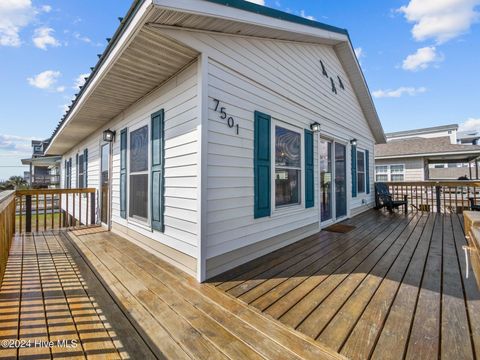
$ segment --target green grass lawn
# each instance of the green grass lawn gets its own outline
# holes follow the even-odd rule
[[[44,229],[48,230],[52,229],[52,216],[53,218],[54,224],[53,228],[57,230],[60,226],[60,213],[56,213],[52,214],[50,213],[45,214],[37,214],[39,215],[33,214],[32,217],[32,232],[36,232],[37,230],[36,226],[37,222],[37,216],[38,218],[38,231],[43,231]],[[20,219],[22,219],[22,225],[23,231],[25,231],[26,215],[16,215],[16,231],[20,233]],[[45,225],[45,220],[46,222],[46,228]]]

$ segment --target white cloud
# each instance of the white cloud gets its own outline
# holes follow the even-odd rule
[[[411,71],[415,71],[427,69],[430,65],[435,64],[440,62],[444,59],[443,55],[437,54],[436,47],[432,46],[433,47],[426,47],[420,48],[413,54],[409,55],[403,60],[402,67],[404,70]]]
[[[357,58],[357,59],[361,60],[360,59],[365,56],[365,53],[363,49],[364,48],[358,47],[354,49],[355,54]]]
[[[52,8],[50,5],[42,5],[44,6],[40,6],[42,7],[40,8],[42,12],[49,13],[51,12]]]
[[[14,135],[0,134],[0,150],[9,152],[18,153],[23,153],[27,154],[31,152],[31,141],[35,138],[19,136]]]
[[[36,47],[41,49],[43,50],[47,50],[47,46],[57,47],[62,45],[60,43],[53,35],[54,31],[52,28],[45,27],[41,27],[36,29],[35,28],[34,34],[32,39]]]
[[[420,41],[430,39],[434,39],[440,44],[452,39],[466,32],[470,29],[471,25],[479,20],[479,13],[475,10],[476,6],[480,4],[480,0],[410,0],[407,6],[403,6],[397,10],[402,13],[409,22],[414,23],[412,30],[412,34],[415,40]]]
[[[61,75],[60,71],[47,70],[27,79],[30,85],[37,88],[45,90],[53,90],[56,83],[57,83],[58,79]],[[58,87],[54,89],[61,92],[62,87]]]
[[[84,79],[87,78],[88,78],[90,74],[88,73],[82,73],[84,74],[80,74],[75,80],[73,88],[77,90],[78,90],[79,87],[84,85],[86,80]]]
[[[309,20],[315,21],[316,20],[314,16],[306,15],[306,14],[305,10],[300,10],[300,16]]]
[[[480,131],[480,119],[470,118],[463,123],[459,125],[459,131]]]
[[[73,34],[76,39],[83,42],[87,43],[91,43],[92,41],[89,37],[85,36],[82,36],[80,33],[76,32]]]
[[[246,1],[260,5],[264,6],[265,5],[265,1],[263,0],[246,0]]]
[[[33,8],[31,0],[0,0],[0,46],[10,46],[17,47],[21,45],[20,33],[21,29],[28,25],[34,18],[36,13],[35,9]]]
[[[424,87],[415,88],[413,87],[400,87],[400,88],[392,90],[393,89],[381,90],[377,90],[372,92],[373,97],[378,98],[398,98],[404,95],[414,96],[421,93],[424,93],[428,90]]]

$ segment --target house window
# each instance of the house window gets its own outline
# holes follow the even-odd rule
[[[396,182],[403,182],[405,179],[405,166],[402,164],[398,165],[377,165],[375,168],[376,182],[385,182],[389,181]]]
[[[297,132],[290,130],[280,126],[275,126],[275,203],[276,207],[296,204],[300,204],[301,200],[301,190],[300,186],[301,178],[301,134]]]
[[[365,152],[363,151],[357,151],[357,193],[365,193],[366,184],[365,169]]]
[[[84,156],[83,154],[78,156],[78,182],[77,187],[80,188],[84,188],[85,186],[84,178],[85,178],[84,160]]]
[[[378,165],[380,166],[376,166],[376,181],[379,182],[387,182],[388,180],[388,165]]]
[[[130,142],[129,146],[130,154],[130,159],[129,194],[129,217],[145,221],[148,219],[148,126],[144,126],[130,133]]]
[[[390,168],[390,177],[391,181],[398,182],[403,182],[405,177],[404,170],[404,165],[391,165]]]

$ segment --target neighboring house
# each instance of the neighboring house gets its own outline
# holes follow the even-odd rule
[[[386,140],[364,78],[354,53],[347,31],[244,1],[233,0],[185,1],[147,0],[135,2],[52,137],[47,153],[61,155],[64,187],[93,187],[99,191],[99,221],[113,231],[119,233],[196,277],[201,281],[262,255],[318,232],[321,227],[357,214],[373,205],[373,145]]]
[[[23,165],[29,165],[29,171],[24,172],[24,179],[26,180],[30,187],[37,188],[55,188],[60,186],[60,164],[61,156],[46,156],[44,153],[49,143],[49,139],[41,141],[37,140],[32,140],[32,154],[31,158],[21,160]]]
[[[387,133],[387,143],[375,145],[375,181],[416,181],[439,180],[454,180],[465,176],[471,179],[478,179],[478,164],[477,160],[480,155],[480,146],[474,145],[458,144],[459,140],[458,125],[443,126],[391,133]]]
[[[471,131],[461,131],[457,132],[457,142],[458,144],[462,144],[479,145],[480,143],[480,131],[473,130]]]

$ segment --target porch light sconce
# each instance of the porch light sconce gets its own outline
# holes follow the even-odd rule
[[[310,129],[314,132],[320,132],[320,124],[318,122],[314,122],[316,123],[312,123],[310,126]]]
[[[350,144],[353,146],[356,146],[357,144],[357,139],[355,138],[350,140]]]
[[[103,132],[103,140],[106,142],[113,142],[115,137],[115,131],[113,131],[109,129],[108,129]]]

